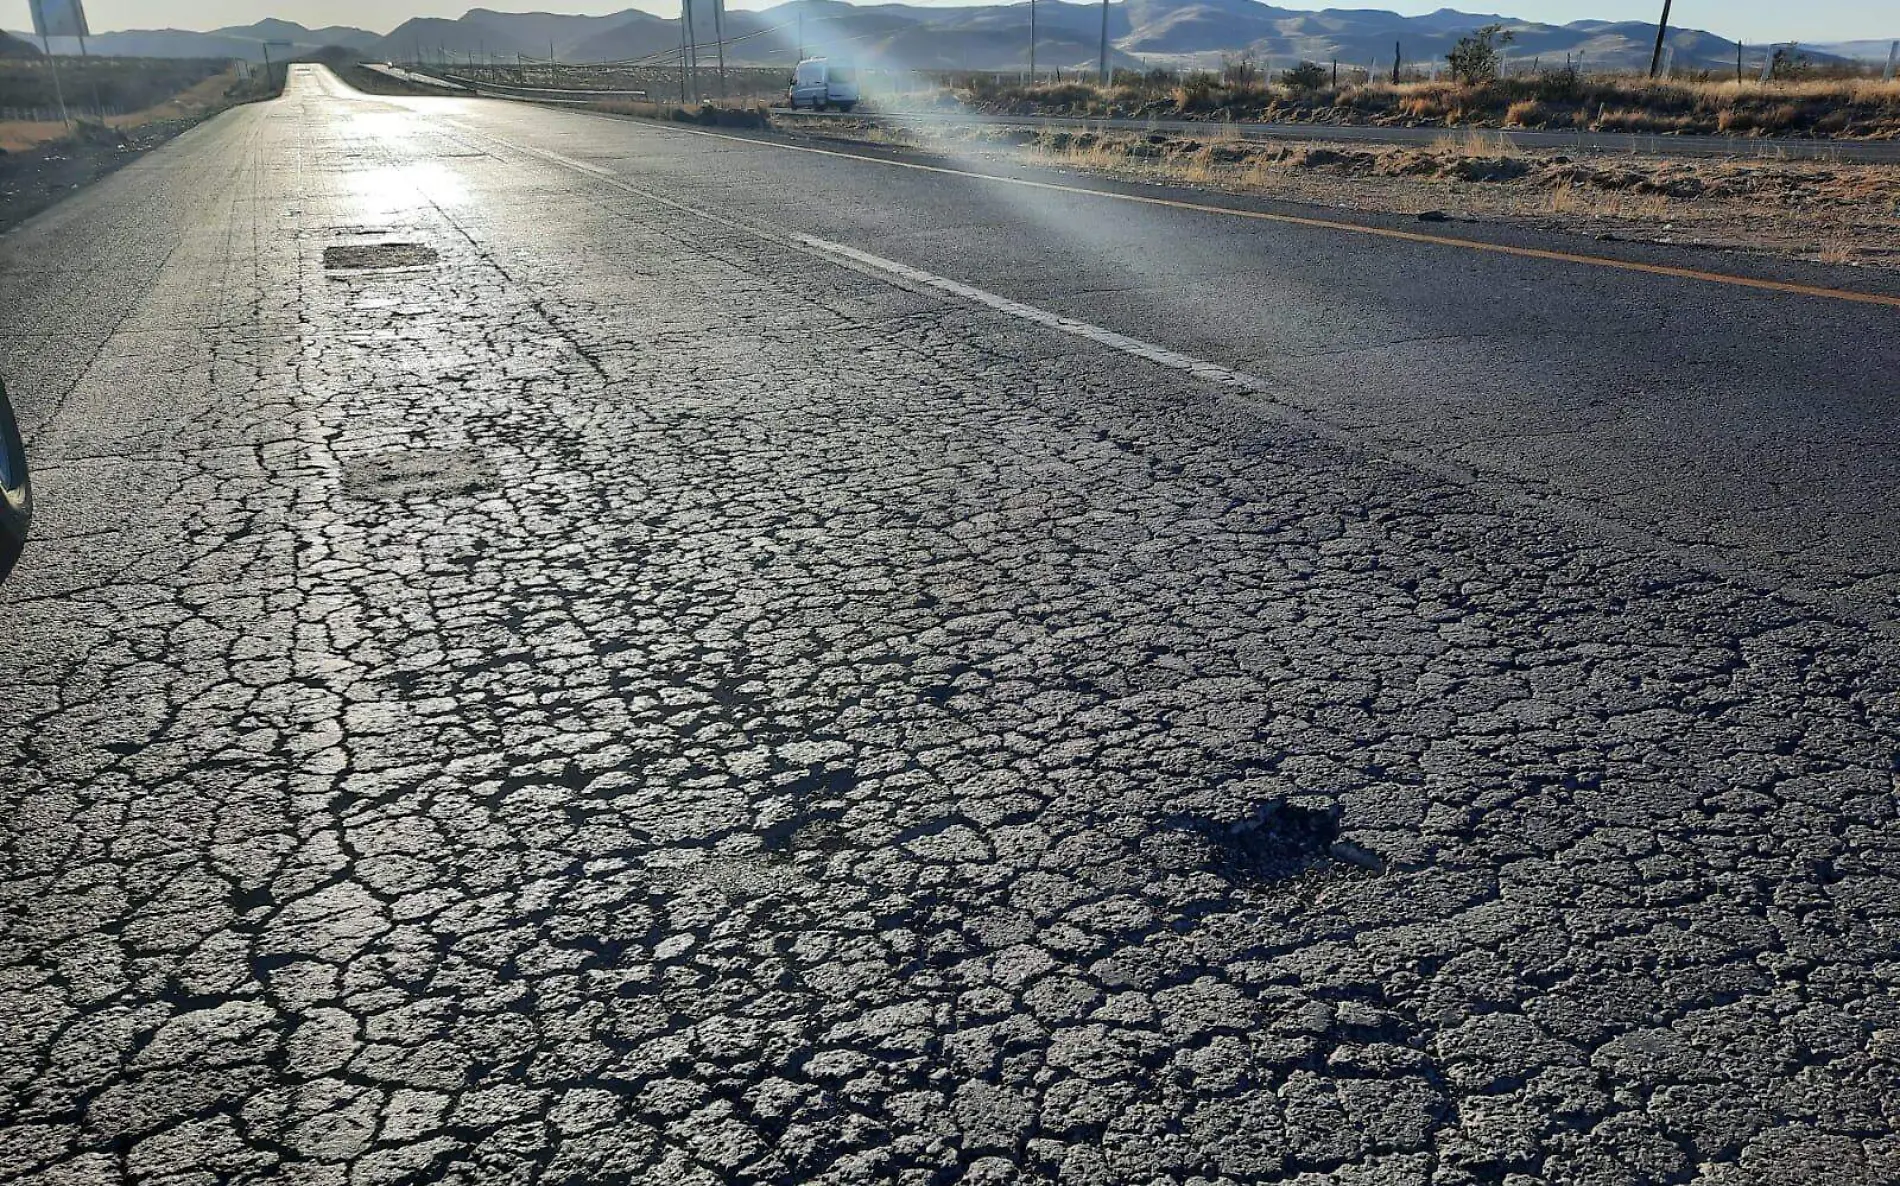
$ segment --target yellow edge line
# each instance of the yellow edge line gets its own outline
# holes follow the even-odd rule
[[[1344,232],[1412,243],[1450,247],[1498,255],[1582,265],[1671,278],[1707,282],[1771,292],[1829,299],[1900,309],[1900,296],[1854,291],[1544,249],[1519,247],[1326,219],[1239,209],[1203,203],[1138,195],[1010,177],[842,151],[680,127],[655,121],[654,126],[667,130],[774,149],[818,154],[938,174],[973,178],[1008,185],[1323,230]]]

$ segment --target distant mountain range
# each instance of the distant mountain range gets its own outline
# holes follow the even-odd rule
[[[42,56],[40,49],[29,42],[0,32],[0,58],[30,58]]]
[[[371,51],[385,39],[380,35],[356,28],[334,27],[313,30],[292,22],[269,19],[247,26],[237,26],[201,32],[174,29],[140,30],[100,33],[88,39],[86,51],[104,56],[174,58],[229,58],[263,61],[266,43],[272,43],[271,57],[298,56],[332,44],[360,51]],[[52,46],[60,54],[79,53],[75,39],[55,38]],[[30,39],[30,33],[15,32],[13,37]],[[277,47],[285,42],[291,47],[287,54]]]
[[[1224,54],[1249,53],[1275,67],[1299,60],[1389,65],[1396,44],[1409,62],[1441,61],[1458,38],[1487,23],[1503,23],[1513,31],[1512,61],[1580,59],[1592,67],[1630,70],[1648,65],[1655,26],[1639,22],[1584,21],[1555,25],[1445,9],[1416,18],[1375,10],[1298,11],[1247,0],[1123,0],[1110,6],[1109,34],[1119,66],[1213,64]],[[269,42],[274,56],[305,54],[335,44],[383,60],[558,58],[570,62],[618,61],[676,54],[680,22],[635,9],[600,17],[473,10],[458,19],[413,18],[386,36],[344,26],[316,29],[274,19],[202,33],[168,29],[101,34],[90,41],[91,52],[121,56],[262,58]],[[1028,60],[1029,8],[1026,3],[962,7],[923,7],[902,4],[854,5],[838,0],[794,0],[763,11],[726,13],[727,61],[742,64],[785,64],[803,50],[879,65],[928,69],[1022,69]],[[1102,11],[1096,4],[1042,0],[1037,6],[1039,66],[1090,67],[1097,57]],[[1699,29],[1671,29],[1676,64],[1683,69],[1732,69],[1735,43]],[[1804,47],[1818,60],[1855,58],[1885,60],[1886,42],[1852,42]],[[691,0],[697,35],[703,45],[713,40],[712,0]]]

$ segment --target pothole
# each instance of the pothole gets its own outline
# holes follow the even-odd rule
[[[1257,883],[1284,883],[1313,872],[1358,870],[1375,873],[1384,871],[1384,861],[1374,852],[1340,838],[1340,812],[1335,804],[1308,805],[1284,800],[1268,800],[1257,804],[1237,820],[1219,820],[1197,815],[1179,815],[1168,820],[1171,827],[1197,837],[1204,848],[1204,865],[1232,880]]]
[[[821,813],[801,819],[793,819],[761,830],[761,837],[768,854],[782,860],[809,853],[828,854],[848,848],[848,840],[840,821],[841,811],[835,814]]]
[[[492,467],[480,453],[472,449],[421,449],[388,451],[345,460],[342,469],[342,489],[347,496],[368,501],[396,501],[414,497],[470,493],[492,487],[497,481]]]
[[[423,244],[399,242],[332,245],[324,250],[325,270],[342,273],[366,273],[408,270],[431,266],[439,260],[438,250]]]

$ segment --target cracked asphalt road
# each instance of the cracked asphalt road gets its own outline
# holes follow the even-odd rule
[[[1408,320],[1372,324],[1371,246],[1284,228],[1242,228],[1191,249],[1167,291],[1144,279],[1145,255],[1219,226],[1074,195],[1008,204],[986,185],[534,108],[364,99],[305,71],[282,102],[231,113],[0,242],[0,361],[30,429],[43,510],[38,544],[1,597],[0,1178],[50,1184],[788,1182],[1888,1183],[1900,1179],[1900,833],[1895,832],[1900,660],[1879,607],[1892,578],[1890,502],[1818,523],[1891,480],[1893,312],[1424,251],[1396,262],[1438,295]],[[1273,400],[811,250],[789,231],[872,251],[1275,380]],[[1624,298],[1599,334],[1522,362],[1591,296]],[[1187,274],[1225,250],[1229,271],[1280,278],[1183,304]],[[1120,284],[1080,262],[1096,243],[1139,221]],[[1691,351],[1646,292],[1729,328]],[[1332,258],[1340,278],[1264,267],[1270,253]],[[1744,351],[1739,380],[1699,365],[1719,348]],[[1819,437],[1851,420],[1823,471]],[[1463,344],[1426,331],[1463,317]]]

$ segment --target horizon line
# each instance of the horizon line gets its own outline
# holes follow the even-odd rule
[[[596,14],[565,12],[546,7],[502,8],[476,4],[454,17],[420,14],[409,16],[387,31],[353,24],[313,25],[268,15],[246,24],[223,25],[212,28],[194,28],[178,25],[146,25],[96,29],[91,37],[114,34],[174,32],[213,36],[225,30],[250,28],[268,21],[277,21],[313,31],[323,28],[347,29],[385,38],[414,20],[434,20],[455,24],[478,12],[509,16],[544,16],[605,20],[637,13],[663,20],[675,19],[633,3],[610,13]],[[1405,21],[1449,13],[1481,19],[1490,18],[1552,28],[1570,28],[1587,22],[1646,25],[1652,22],[1585,17],[1565,22],[1542,21],[1498,12],[1475,12],[1445,4],[1430,13],[1410,15],[1383,8],[1350,6],[1296,7],[1255,0],[1263,6],[1304,13],[1345,12],[1380,12]],[[904,0],[819,0],[823,2],[856,8],[896,7],[927,10],[938,9],[1027,7],[1032,0],[941,0],[935,3],[915,3]],[[1879,42],[1891,39],[1886,35],[1842,36],[1799,39],[1770,39],[1753,42],[1740,38],[1742,44],[1779,45],[1791,44],[1830,45],[1854,42]],[[735,6],[730,11],[762,12],[804,3],[810,0],[768,0],[757,7]],[[1053,3],[1093,8],[1097,0],[1035,0],[1043,4]],[[1711,28],[1671,22],[1671,29],[1715,33]],[[12,35],[37,44],[43,39],[24,30],[5,30]],[[1104,0],[1109,5],[1126,7],[1133,0]],[[51,40],[76,43],[78,38],[62,37]]]

